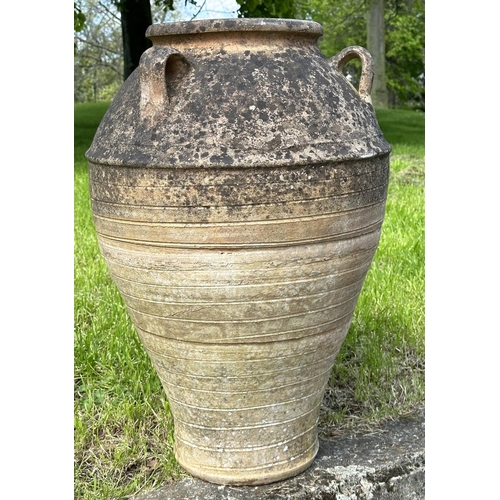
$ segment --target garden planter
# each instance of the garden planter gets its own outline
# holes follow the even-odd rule
[[[356,303],[379,240],[387,191],[390,148],[380,131],[370,99],[372,64],[370,55],[361,47],[348,47],[332,58],[325,58],[316,45],[323,28],[314,22],[268,19],[228,19],[151,25],[146,34],[154,45],[143,54],[139,68],[125,82],[102,121],[87,154],[93,215],[99,246],[143,344],[163,384],[174,418],[175,454],[180,464],[195,476],[221,484],[259,484],[285,479],[310,466],[318,449],[317,421],[322,398],[336,356],[346,335]],[[360,84],[355,89],[341,73],[344,64],[354,57],[361,59]]]

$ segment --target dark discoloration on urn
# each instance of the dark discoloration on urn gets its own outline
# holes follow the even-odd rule
[[[377,123],[372,105],[363,100],[329,60],[322,55],[316,44],[319,30],[298,30],[301,22],[290,23],[296,28],[286,32],[289,23],[278,23],[283,32],[266,31],[260,24],[260,31],[251,30],[243,20],[231,20],[220,33],[214,33],[216,22],[183,23],[182,29],[164,25],[150,28],[155,46],[150,49],[153,54],[157,47],[171,47],[180,53],[172,63],[166,62],[166,82],[168,101],[154,115],[140,116],[139,68],[126,82],[116,97],[100,126],[87,156],[93,162],[130,166],[197,167],[236,166],[240,167],[311,164],[376,156],[390,151]]]
[[[358,161],[325,164],[321,166],[306,166],[291,168],[254,168],[251,172],[247,169],[224,168],[210,169],[156,169],[132,167],[93,165],[90,172],[91,186],[91,196],[96,206],[110,215],[122,205],[120,200],[134,200],[134,206],[179,209],[183,210],[156,211],[155,221],[191,222],[196,218],[204,222],[214,222],[256,219],[263,215],[255,215],[256,207],[260,206],[267,216],[294,217],[305,214],[296,207],[309,202],[308,215],[337,212],[382,202],[386,197],[389,171],[387,157],[375,157],[370,162]],[[144,217],[143,212],[128,211],[122,212],[121,218],[140,220]],[[272,200],[273,209],[269,204]]]

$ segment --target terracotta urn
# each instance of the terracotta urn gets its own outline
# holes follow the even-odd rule
[[[298,474],[311,464],[318,450],[317,419],[334,360],[347,333],[361,288],[379,242],[388,185],[390,147],[379,128],[370,98],[373,70],[371,55],[362,47],[348,47],[332,58],[325,57],[316,45],[323,28],[315,22],[277,19],[221,19],[151,25],[146,34],[154,45],[143,54],[139,68],[127,79],[110,106],[87,153],[92,209],[100,249],[144,346],[162,382],[174,418],[175,454],[179,463],[194,476],[216,483],[242,485],[269,483]],[[354,89],[341,70],[351,58],[361,59],[361,80]]]

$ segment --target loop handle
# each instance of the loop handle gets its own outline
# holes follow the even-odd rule
[[[143,119],[148,118],[155,119],[159,113],[164,113],[170,101],[169,88],[169,80],[174,81],[177,77],[179,61],[183,62],[180,66],[186,66],[187,62],[179,51],[170,47],[158,46],[153,46],[145,51],[140,58],[139,69],[140,101],[140,114]]]
[[[361,76],[359,86],[358,93],[362,100],[371,104],[371,92],[374,75],[374,65],[372,56],[367,50],[360,46],[349,46],[330,58],[330,61],[339,72],[342,73],[344,67],[348,62],[357,57],[361,60]]]

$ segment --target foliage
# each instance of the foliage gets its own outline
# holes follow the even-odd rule
[[[154,5],[159,8],[164,12],[166,13],[167,12],[172,11],[178,8],[178,4],[179,3],[174,0],[154,0]],[[186,5],[190,4],[194,6],[197,6],[200,1],[201,3],[201,0],[184,0],[184,6],[188,6]]]
[[[366,43],[366,0],[356,0],[349,2],[342,0],[308,0],[307,6],[306,16],[321,24],[324,30],[324,34],[320,41],[320,45],[324,53],[327,57],[331,57],[347,46],[354,45],[360,45],[364,46]]]
[[[424,0],[387,0],[385,16],[386,36],[386,77],[392,107],[405,107],[425,109],[424,51],[425,31]],[[368,2],[364,0],[308,0],[302,3],[302,16],[318,22],[324,27],[324,34],[320,41],[320,46],[326,57],[331,57],[347,46],[354,45],[367,46],[367,33],[366,29]],[[346,71],[355,86],[359,80],[360,67],[358,62],[353,61],[346,66]]]
[[[298,1],[280,0],[237,0],[237,2],[240,6],[238,13],[238,17],[253,18],[295,18],[299,17]]]
[[[78,32],[83,30],[81,29],[83,29],[85,25],[86,17],[83,13],[80,6],[75,1],[74,6],[74,31]]]
[[[164,10],[168,11],[169,10],[173,10],[174,6],[174,0],[153,0],[154,5],[160,7]],[[121,10],[126,2],[126,0],[113,0],[113,2],[119,10]],[[150,4],[150,0],[135,0],[139,2],[146,1]],[[189,0],[186,0],[186,4],[187,2]]]
[[[117,7],[121,0],[80,0],[74,4],[75,14],[75,101],[108,99],[122,82],[123,48],[115,42],[121,38],[120,17]],[[407,107],[425,110],[425,77],[424,54],[425,30],[425,0],[386,0],[386,75],[391,107]],[[325,32],[320,41],[320,48],[327,57],[331,57],[347,46],[352,45],[366,46],[366,16],[368,5],[367,0],[237,0],[239,7],[238,17],[272,17],[308,19],[322,23]],[[168,20],[178,20],[180,6],[189,4],[203,6],[203,0],[152,0],[153,22],[164,22]],[[359,82],[360,66],[359,61],[355,59],[346,66],[346,73],[355,86]],[[107,12],[113,12],[113,33],[109,32],[112,24],[104,22],[105,18],[111,21]],[[107,30],[102,37],[98,32],[101,26],[106,26]],[[91,48],[97,38],[99,47]]]
[[[86,15],[86,21],[81,30],[75,34],[74,94],[75,102],[106,100],[111,99],[117,91],[121,83],[123,70],[123,52],[118,13],[112,2],[103,0],[82,0],[82,5],[85,9]]]
[[[325,56],[331,57],[347,46],[356,45],[366,46],[366,0],[354,0],[349,2],[345,0],[308,0],[303,14],[304,18],[312,19],[323,26],[324,33],[320,40],[319,45]],[[353,85],[358,87],[361,69],[358,58],[346,64],[344,71]]]
[[[386,76],[388,86],[396,96],[399,104],[405,104],[411,108],[425,109],[425,78],[424,55],[425,33],[425,15],[422,5],[417,3],[412,10],[401,11],[388,20],[386,39],[386,57],[387,65]]]
[[[86,16],[83,12],[80,3],[74,2],[74,31],[79,32],[84,28],[86,21]],[[176,0],[153,0],[153,5],[165,12],[173,11],[176,7]],[[123,0],[112,0],[112,2],[119,12],[123,7]],[[184,5],[187,5],[189,3],[196,6],[197,4],[197,0],[184,0]]]
[[[77,32],[75,23],[74,88],[74,102],[103,101],[108,101],[113,98],[123,81],[123,45],[119,11],[114,0],[80,0],[78,7],[75,3],[75,17],[77,7],[86,13],[85,22],[80,25]],[[152,6],[153,22],[164,22],[167,18],[174,21],[178,15],[178,11],[165,11],[163,2]],[[173,4],[177,8],[177,1]]]

